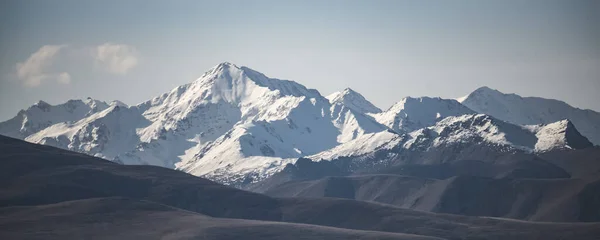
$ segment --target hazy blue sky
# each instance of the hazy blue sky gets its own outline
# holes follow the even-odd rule
[[[379,107],[384,109],[405,96],[438,96],[446,98],[460,97],[483,85],[506,92],[559,99],[581,108],[600,109],[600,1],[554,0],[527,1],[523,0],[422,1],[323,1],[144,1],[140,0],[66,1],[6,1],[0,1],[0,120],[5,120],[40,99],[55,104],[74,98],[91,97],[107,101],[118,99],[128,104],[136,104],[195,79],[214,65],[226,61],[249,67],[273,77],[293,80],[320,91],[324,95],[348,87],[357,90]]]

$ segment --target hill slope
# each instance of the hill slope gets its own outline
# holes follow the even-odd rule
[[[412,236],[379,233],[348,231],[310,226],[228,220],[209,220],[215,225],[201,226],[193,225],[195,221],[206,222],[207,217],[254,219],[310,224],[349,229],[434,236],[447,239],[505,239],[509,233],[512,239],[529,239],[533,238],[556,239],[572,238],[583,239],[592,239],[600,233],[600,225],[596,223],[585,224],[551,223],[536,223],[429,213],[397,208],[387,205],[338,199],[307,199],[299,198],[285,199],[273,198],[228,187],[184,173],[164,168],[148,166],[124,166],[99,159],[46,146],[36,145],[0,136],[2,178],[0,184],[4,188],[0,195],[0,225],[3,236],[25,236],[31,239],[92,234],[109,237],[121,233],[123,237],[136,236],[147,236],[147,231],[178,239],[187,238],[201,234],[224,236],[233,238],[242,234],[257,234],[256,236],[278,236],[285,233],[272,228],[277,227],[310,239],[349,237],[400,239]],[[148,214],[174,224],[166,224],[162,221],[149,221]],[[56,235],[50,235],[45,229],[56,229]],[[134,221],[138,219],[138,225],[131,226],[129,216]],[[184,209],[195,213],[173,210],[173,207]],[[103,226],[104,233],[98,233],[98,226]],[[136,200],[132,201],[113,197],[123,197]],[[74,225],[82,228],[73,230]]]
[[[422,211],[478,216],[502,217],[538,221],[600,221],[600,210],[599,206],[588,201],[600,197],[595,191],[599,190],[600,178],[586,179],[494,179],[470,176],[452,177],[444,180],[388,174],[361,175],[328,177],[307,181],[292,181],[261,191],[268,195],[276,197],[309,197],[313,198],[330,197],[379,202]]]

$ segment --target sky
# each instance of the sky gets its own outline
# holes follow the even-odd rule
[[[296,81],[325,95],[349,87],[359,92],[380,108],[386,109],[405,96],[438,96],[444,98],[459,98],[484,85],[507,93],[563,100],[576,107],[600,111],[600,0],[452,0],[393,0],[345,1],[331,0],[278,1],[270,0],[173,1],[129,0],[125,1],[37,0],[0,0],[0,121],[8,119],[39,100],[57,104],[73,99],[90,97],[106,101],[119,100],[132,106],[196,79],[213,66],[225,61],[254,69],[271,77]]]

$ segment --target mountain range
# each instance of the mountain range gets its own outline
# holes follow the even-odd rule
[[[462,98],[405,97],[385,110],[380,109],[355,90],[348,88],[326,96],[293,81],[271,78],[252,69],[225,62],[210,69],[198,79],[147,101],[131,106],[119,101],[106,102],[89,98],[53,105],[40,101],[0,125],[0,239],[154,239],[551,239],[596,239],[600,232],[600,113],[575,108],[557,100],[518,96],[483,87]]]
[[[550,152],[592,148],[600,143],[600,113],[576,108],[557,100],[518,96],[483,87],[462,98],[448,99],[425,97],[405,97],[386,110],[381,110],[357,92],[349,88],[324,97],[319,92],[292,81],[270,78],[252,69],[225,62],[210,69],[198,79],[140,104],[129,106],[119,101],[107,102],[92,99],[70,100],[63,104],[53,105],[40,101],[0,125],[0,134],[38,144],[48,145],[97,157],[124,164],[152,165],[175,169],[223,183],[238,186],[256,183],[283,171],[303,158],[315,161],[346,161],[344,171],[354,172],[369,171],[395,166],[420,164],[433,166],[459,164],[466,160],[480,160],[485,165],[520,166],[506,171],[490,171],[487,177],[512,176],[542,177],[547,175],[560,176],[562,168],[538,174],[530,165],[548,165],[547,161],[535,160],[542,154]],[[528,157],[527,167],[506,154]]]

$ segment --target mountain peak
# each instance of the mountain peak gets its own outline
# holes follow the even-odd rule
[[[536,149],[539,151],[546,151],[564,147],[574,149],[581,149],[593,146],[591,142],[577,130],[574,124],[569,119],[565,119],[556,122],[543,125],[531,126],[526,127],[534,131],[540,140],[536,145]]]
[[[237,67],[237,65],[231,62],[227,61],[222,61],[224,62],[221,62],[215,65],[211,68],[209,69],[213,69],[223,67]]]
[[[491,87],[485,86],[483,86],[478,88],[474,91],[478,92],[477,91],[481,92],[486,91],[495,91],[497,92],[498,90],[490,88]]]
[[[342,91],[342,92],[346,94],[356,94],[360,95],[359,93],[348,87],[346,88]]]
[[[516,124],[523,125],[551,124],[568,118],[581,134],[583,135],[596,145],[600,145],[600,128],[598,124],[600,121],[600,113],[588,110],[583,110],[573,107],[566,103],[558,100],[535,97],[522,97],[516,94],[511,93],[507,94],[487,87],[481,87],[473,92],[459,102],[477,112],[490,115],[500,120]]]
[[[370,102],[359,93],[350,88],[345,88],[344,90],[337,92],[331,94],[325,97],[333,104],[337,103],[342,104],[350,108],[363,113],[378,113],[382,111]]]
[[[209,69],[201,78],[201,79],[205,77],[206,76],[215,75],[219,75],[224,73],[225,72],[229,72],[233,70],[236,71],[241,71],[241,68],[234,64],[229,62],[222,62]]]
[[[239,69],[240,67],[239,68],[236,64],[229,62],[225,61],[225,62],[220,63],[214,67],[212,68],[217,69],[231,68],[235,68]]]
[[[271,91],[278,90],[280,94],[290,96],[306,96],[310,98],[318,98],[322,97],[319,92],[313,89],[309,89],[302,85],[294,81],[277,79],[268,77],[262,73],[245,66],[239,66],[229,62],[224,62],[217,65],[209,70],[193,83],[198,88],[204,89],[211,88],[212,93],[220,92],[237,98],[245,94],[259,94],[256,92],[252,93],[249,89],[253,89],[250,85],[265,88]]]
[[[475,113],[455,100],[448,99],[425,97],[414,98],[412,97],[405,97],[391,107],[387,110],[375,116],[375,119],[379,122],[398,132],[409,132],[428,126],[432,125],[439,120],[449,116],[457,116]]]
[[[503,93],[495,89],[490,88],[486,86],[483,86],[478,88],[466,95],[455,99],[456,100],[461,103],[465,102],[465,101],[471,97],[486,96],[496,95],[499,94],[503,94]]]
[[[128,105],[118,100],[114,100],[110,102],[109,106],[125,107],[128,107]]]
[[[33,104],[33,106],[37,107],[41,109],[45,109],[50,107],[52,106],[48,103],[42,100],[39,100],[39,101]]]
[[[222,66],[236,66],[235,64],[227,61],[225,61],[220,63],[216,66],[224,65]]]

